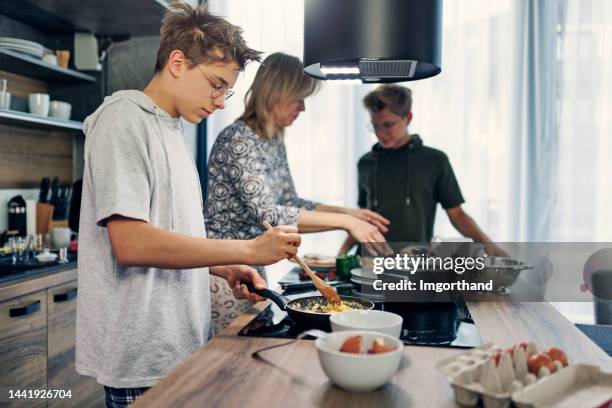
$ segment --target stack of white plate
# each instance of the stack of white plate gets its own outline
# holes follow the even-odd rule
[[[379,279],[377,275],[370,269],[364,268],[356,268],[351,270],[351,276],[350,280],[354,283],[360,285],[365,285],[372,286],[375,280]]]
[[[4,37],[0,37],[0,48],[4,48],[19,52],[24,53],[40,58],[42,58],[44,51],[44,47],[40,44],[31,41],[13,38]]]

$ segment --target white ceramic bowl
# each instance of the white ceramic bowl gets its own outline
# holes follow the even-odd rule
[[[396,314],[388,312],[376,310],[353,310],[350,311],[335,313],[330,316],[331,327],[332,331],[359,330],[374,331],[384,333],[396,338],[400,337],[403,321],[402,317]]]
[[[334,332],[323,338],[318,338],[315,342],[320,362],[324,372],[333,383],[340,387],[350,391],[365,392],[373,390],[382,386],[388,382],[397,371],[400,365],[403,353],[403,343],[398,339],[383,333],[360,331],[344,331]],[[375,339],[383,339],[385,345],[396,348],[392,351],[378,354],[359,354],[347,353],[339,351],[343,343],[347,338],[356,335],[362,336],[362,347],[369,348]]]
[[[70,119],[71,113],[71,104],[61,101],[57,101],[55,100],[50,102],[49,111],[49,116],[67,120]]]

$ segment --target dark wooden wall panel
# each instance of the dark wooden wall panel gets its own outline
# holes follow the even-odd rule
[[[72,182],[73,174],[72,151],[72,132],[54,132],[0,125],[0,184],[0,188],[29,188],[38,186],[41,178],[45,176],[58,176],[61,182]]]

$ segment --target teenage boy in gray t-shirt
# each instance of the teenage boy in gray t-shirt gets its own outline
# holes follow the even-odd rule
[[[295,227],[280,226],[251,241],[206,240],[199,178],[195,165],[183,138],[180,117],[195,124],[223,107],[239,74],[249,60],[259,60],[259,52],[246,46],[239,28],[201,8],[195,9],[185,4],[172,5],[163,21],[154,77],[142,92],[133,90],[113,93],[85,122],[85,166],[81,209],[78,281],[76,368],[79,373],[93,377],[106,388],[107,406],[125,406],[134,400],[189,355],[205,344],[211,333],[209,273],[225,278],[237,297],[254,301],[263,299],[248,292],[242,281],[250,281],[256,288],[263,289],[266,284],[253,268],[239,264],[264,265],[295,255],[300,238]]]

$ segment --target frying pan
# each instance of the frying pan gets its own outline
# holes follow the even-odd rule
[[[329,319],[331,313],[317,313],[304,311],[299,309],[307,309],[311,306],[317,303],[322,304],[327,304],[327,299],[323,296],[311,296],[303,297],[291,300],[274,291],[267,289],[260,290],[256,289],[249,283],[245,283],[249,291],[271,300],[282,310],[287,312],[290,318],[298,325],[306,329],[315,328],[328,331],[331,331]],[[374,303],[368,300],[347,296],[340,296],[341,300],[351,306],[365,310],[374,309]]]

